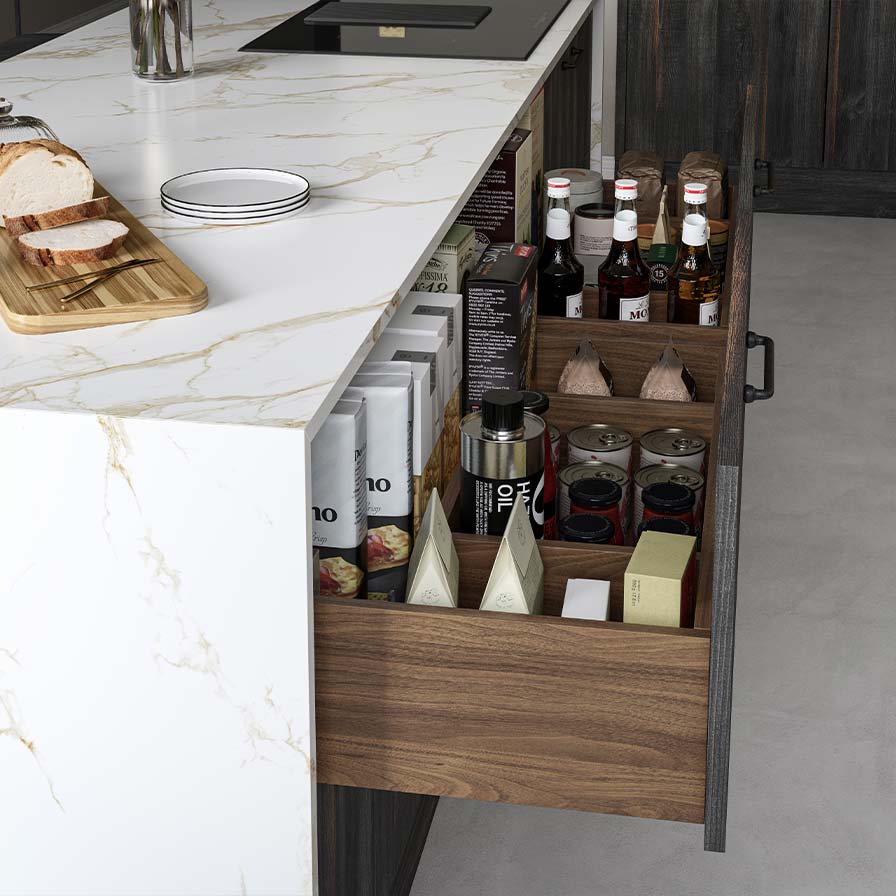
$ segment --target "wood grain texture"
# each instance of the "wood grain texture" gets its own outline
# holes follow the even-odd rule
[[[715,517],[711,634],[710,697],[707,734],[705,848],[714,851],[725,851],[735,628],[740,501],[740,474],[743,451],[744,423],[744,388],[746,377],[746,335],[748,330],[752,244],[752,168],[748,163],[755,151],[756,101],[751,86],[746,94],[738,203],[738,219],[732,244],[731,295],[727,346],[721,376],[722,387],[717,403],[716,467],[714,471]]]
[[[896,171],[896,99],[893,88],[893,71],[896,66],[896,0],[876,0],[872,2],[856,2],[852,0],[831,0],[830,41],[828,70],[827,117],[824,166],[829,168],[874,171]]]
[[[535,617],[318,599],[315,609],[318,776],[321,782],[367,786],[438,795],[700,822],[703,817],[708,640],[701,632]]]
[[[631,324],[587,319],[541,318],[538,323],[534,381],[542,391],[555,391],[563,369],[582,339],[591,339],[614,378],[615,396],[638,397],[646,374],[661,355],[671,337],[679,354],[697,383],[698,401],[711,401],[715,399],[719,360],[724,347],[725,332],[716,328],[683,327],[667,324]]]
[[[318,878],[320,896],[408,896],[438,801],[437,797],[322,784],[317,787]]]
[[[678,162],[691,150],[710,148],[732,163],[739,159],[743,93],[748,82],[756,84],[759,155],[773,159],[778,166],[821,167],[823,159],[830,0],[700,0],[629,0],[624,24],[620,8],[619,56],[626,57],[625,100],[626,119],[616,135],[624,134],[624,143],[617,142],[617,158],[625,149],[653,149],[670,162]]]
[[[207,287],[184,263],[113,197],[108,216],[131,229],[122,249],[110,261],[45,268],[27,265],[19,256],[13,240],[7,235],[0,235],[0,313],[11,330],[25,334],[43,334],[189,314],[203,309],[208,303]],[[122,272],[82,297],[64,305],[58,300],[78,286],[72,284],[28,293],[24,286],[48,282],[81,273],[100,272],[109,266],[135,258],[160,258],[161,263]],[[106,191],[97,183],[97,195],[106,195]]]
[[[573,39],[569,47],[545,83],[544,172],[563,167],[590,168],[591,126],[592,15],[589,15]]]

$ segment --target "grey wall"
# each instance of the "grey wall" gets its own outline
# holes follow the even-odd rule
[[[0,0],[0,42],[7,41],[14,37],[16,33],[15,22],[15,9],[13,0]]]

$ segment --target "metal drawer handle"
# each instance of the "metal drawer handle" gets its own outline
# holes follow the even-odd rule
[[[568,53],[569,59],[563,59],[560,66],[562,70],[568,70],[576,68],[584,50],[582,47],[570,46]]]
[[[749,331],[747,335],[747,348],[752,349],[761,345],[764,349],[764,365],[763,388],[759,389],[749,384],[745,385],[744,392],[744,400],[747,404],[757,400],[766,400],[771,398],[774,393],[774,342],[772,338]]]

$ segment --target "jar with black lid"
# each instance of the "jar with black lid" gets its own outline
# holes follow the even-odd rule
[[[670,482],[658,482],[645,487],[642,492],[642,499],[644,507],[643,523],[655,518],[672,518],[684,521],[693,529],[695,524],[694,511],[696,496],[693,490],[682,484]]]
[[[560,539],[565,541],[592,544],[610,544],[614,543],[616,528],[610,518],[590,513],[571,514],[560,522],[559,529]]]
[[[622,490],[619,484],[611,479],[595,478],[577,480],[569,486],[570,514],[587,513],[603,516],[611,520],[615,528],[613,544],[624,545],[624,532],[622,527],[620,510],[622,499]]]
[[[694,536],[694,528],[684,520],[673,517],[656,517],[644,521],[638,526],[637,537],[640,538],[641,534],[646,531],[650,531],[663,532],[669,534]]]

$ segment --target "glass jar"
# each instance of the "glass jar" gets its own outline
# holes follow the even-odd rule
[[[189,76],[193,73],[192,0],[130,0],[130,24],[132,59],[132,71],[140,78],[157,81],[175,81]]]

